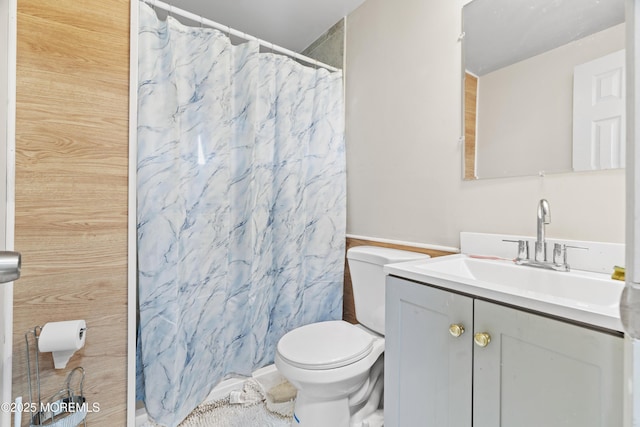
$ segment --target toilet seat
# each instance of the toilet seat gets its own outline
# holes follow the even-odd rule
[[[339,368],[354,363],[368,355],[372,350],[374,337],[362,329],[343,321],[326,321],[306,325],[293,330],[283,336],[279,341],[277,347],[277,352],[283,360],[292,365],[303,369],[318,370]]]

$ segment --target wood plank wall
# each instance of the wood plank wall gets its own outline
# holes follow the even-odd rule
[[[54,370],[50,352],[41,356],[42,396],[47,396],[63,387],[65,376],[72,367],[82,366],[86,369],[85,394],[89,403],[99,403],[100,411],[88,415],[88,424],[92,426],[126,426],[127,253],[128,127],[129,41],[129,0],[107,0],[96,2],[81,0],[18,0],[18,9],[15,238],[15,248],[23,254],[22,278],[15,283],[14,308],[13,396],[21,395],[28,401],[26,374],[24,333],[35,326],[54,321],[86,319],[88,328],[85,348],[75,354],[65,370]]]
[[[389,243],[384,243],[368,240],[351,238],[347,237],[346,242],[347,251],[351,247],[367,245],[385,247],[406,250],[430,255],[431,257],[435,257],[453,254],[452,252],[421,248],[410,246],[393,244]],[[348,322],[355,324],[358,323],[355,312],[355,309],[353,297],[352,284],[346,257],[345,258],[345,272],[344,287],[343,310],[343,319]]]
[[[464,156],[464,179],[470,180],[477,179],[476,172],[476,136],[477,104],[478,78],[468,73],[465,73],[465,80],[464,87],[465,91],[464,98],[465,111],[464,113],[465,133]]]

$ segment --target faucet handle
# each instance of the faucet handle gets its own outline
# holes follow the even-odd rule
[[[569,268],[569,265],[567,263],[567,249],[579,249],[588,250],[588,248],[586,247],[575,246],[557,243],[555,243],[553,253],[553,263],[559,266],[561,265]]]
[[[561,265],[566,264],[566,245],[558,243],[554,243],[553,254],[553,263],[557,265]]]
[[[529,259],[529,242],[525,240],[515,240],[503,239],[503,242],[507,242],[516,243],[518,244],[518,251],[517,260]]]

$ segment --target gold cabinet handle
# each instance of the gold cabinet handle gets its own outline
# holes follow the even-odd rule
[[[485,347],[490,343],[491,339],[489,333],[483,332],[479,332],[474,335],[474,341],[477,345],[481,347]]]
[[[461,324],[451,324],[449,328],[449,333],[454,337],[458,337],[462,335],[465,331],[464,326]]]

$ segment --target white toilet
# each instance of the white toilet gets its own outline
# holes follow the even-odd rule
[[[309,427],[374,427],[383,425],[381,406],[383,387],[385,277],[383,266],[387,264],[420,259],[430,257],[424,254],[372,246],[358,246],[348,250],[347,257],[352,280],[356,316],[361,325],[355,325],[342,321],[329,321],[310,324],[291,331],[283,336],[278,343],[275,359],[275,364],[280,373],[298,389],[292,426]]]

